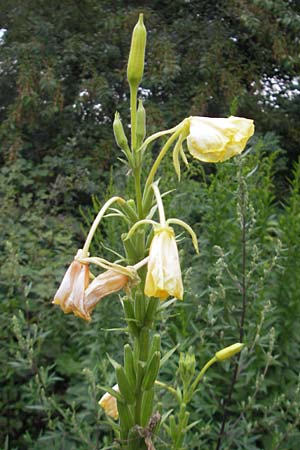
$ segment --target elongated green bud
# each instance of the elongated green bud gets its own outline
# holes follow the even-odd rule
[[[113,129],[116,142],[118,146],[124,150],[128,150],[128,141],[124,131],[122,123],[120,119],[120,116],[118,112],[116,112],[113,124]]]
[[[120,365],[119,364],[116,368],[116,374],[118,385],[120,391],[123,396],[126,403],[130,404],[134,403],[135,399],[134,391],[133,390],[125,373],[124,368]]]
[[[137,323],[138,325],[142,327],[143,325],[145,314],[145,299],[142,292],[137,292],[135,296],[134,303],[135,319],[136,317]]]
[[[170,425],[170,429],[171,435],[173,439],[173,440],[177,440],[176,439],[178,432],[177,426],[174,415],[171,415],[169,421]]]
[[[117,407],[120,419],[121,430],[124,429],[127,431],[132,427],[134,426],[134,419],[129,407],[125,404],[119,401],[117,401]]]
[[[130,200],[121,205],[121,208],[133,224],[139,220],[138,215],[137,215],[134,201],[132,199]]]
[[[135,211],[136,211],[136,205],[134,199],[129,199],[127,202],[128,206]]]
[[[128,327],[129,331],[135,336],[138,336],[138,332],[139,332],[135,319],[133,306],[132,301],[127,297],[126,296],[123,300],[123,307],[125,314]]]
[[[123,233],[121,236],[125,250],[127,259],[129,265],[133,265],[138,259],[138,255],[134,246],[132,242],[132,239],[125,239],[127,238],[127,234]]]
[[[129,56],[127,71],[127,75],[128,81],[131,87],[137,88],[141,81],[143,76],[144,66],[145,53],[146,41],[146,29],[143,22],[143,14],[139,14],[139,19],[133,31]]]
[[[132,350],[129,344],[124,345],[124,362],[125,372],[129,382],[132,387],[134,387],[136,382],[136,375],[134,366],[134,362]]]
[[[138,361],[137,368],[137,382],[136,384],[138,388],[140,388],[145,371],[145,363],[141,361]]]
[[[139,260],[143,259],[145,250],[145,231],[142,229],[138,229],[135,234],[136,244],[136,251],[138,256],[138,260]]]
[[[150,417],[152,413],[153,406],[154,392],[154,388],[149,389],[151,390],[145,391],[144,391],[142,399],[141,414],[141,425],[144,427],[148,424]]]
[[[154,318],[158,305],[160,301],[159,298],[153,298],[153,297],[149,299],[149,301],[145,317],[145,325],[150,326]]]
[[[160,352],[155,352],[152,357],[149,364],[147,366],[145,370],[146,374],[145,372],[144,378],[142,384],[142,389],[144,390],[148,390],[152,388],[157,377],[159,371],[160,361]]]
[[[244,344],[240,343],[236,343],[223,349],[217,352],[216,352],[215,356],[218,361],[222,361],[227,359],[233,356],[241,351],[244,346]]]
[[[149,358],[151,358],[155,352],[160,351],[161,339],[160,335],[159,334],[155,334],[152,339],[151,345],[149,353]]]
[[[139,343],[140,346],[139,351],[139,359],[142,361],[146,361],[147,359],[149,347],[149,329],[145,327],[141,329]]]
[[[138,102],[137,117],[137,136],[136,134],[137,140],[137,148],[139,148],[142,144],[145,138],[146,134],[146,114],[145,110],[143,106],[143,102],[140,98]]]

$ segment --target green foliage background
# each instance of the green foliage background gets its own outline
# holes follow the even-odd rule
[[[175,379],[179,353],[193,347],[199,369],[215,351],[240,339],[243,282],[246,294],[246,306],[243,333],[247,348],[242,354],[241,369],[228,403],[235,366],[234,360],[211,368],[191,405],[192,421],[198,421],[186,436],[186,448],[209,450],[217,447],[221,426],[225,422],[225,432],[219,444],[220,449],[241,449],[296,450],[299,437],[299,301],[300,281],[299,246],[300,224],[299,107],[299,47],[300,9],[298,1],[264,0],[113,2],[90,0],[56,2],[2,0],[1,25],[5,30],[0,47],[0,128],[1,162],[0,183],[1,259],[0,288],[1,384],[0,449],[43,449],[104,449],[112,444],[111,428],[97,404],[101,384],[111,385],[116,382],[105,353],[122,358],[121,343],[127,335],[107,330],[124,326],[118,297],[106,298],[96,307],[91,325],[65,314],[49,304],[66,268],[84,238],[84,233],[99,205],[113,193],[134,196],[129,177],[118,159],[120,155],[113,140],[112,122],[115,109],[119,110],[125,124],[128,119],[128,87],[126,81],[126,65],[132,29],[142,9],[148,31],[147,62],[141,96],[145,99],[148,133],[172,126],[189,115],[225,116],[231,114],[255,118],[257,132],[243,158],[215,166],[203,166],[193,160],[178,184],[169,156],[161,169],[161,189],[177,188],[165,199],[169,216],[177,216],[193,226],[199,237],[201,254],[196,258],[187,238],[180,245],[186,297],[162,315],[159,325],[165,352],[179,343],[179,349],[161,370],[160,379],[166,382]],[[120,249],[121,224],[116,220],[108,219],[95,240],[95,250],[109,257],[102,243]],[[157,397],[166,411],[176,407],[171,396],[158,390]],[[167,437],[162,430],[154,445],[159,449],[168,448]],[[224,403],[228,412],[224,420]],[[275,84],[276,92],[269,90]]]

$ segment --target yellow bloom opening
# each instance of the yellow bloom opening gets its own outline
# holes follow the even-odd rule
[[[183,297],[183,288],[180,265],[178,251],[174,232],[172,228],[168,226],[163,227],[157,227],[154,231],[154,236],[151,243],[149,255],[148,268],[145,285],[145,294],[150,297],[157,297],[163,300],[169,296],[173,296],[181,300]]]
[[[248,140],[254,134],[254,127],[253,120],[249,119],[232,116],[228,118],[189,117],[190,125],[190,133],[187,138],[187,145],[190,152],[195,158],[205,162],[222,162],[236,155],[241,153],[244,149]]]

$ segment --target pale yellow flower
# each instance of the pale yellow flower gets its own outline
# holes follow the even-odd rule
[[[118,414],[117,403],[116,398],[107,392],[103,395],[98,403],[104,410],[106,414],[116,420],[118,419]],[[118,384],[115,384],[112,389],[118,392],[119,392]]]
[[[178,251],[174,232],[172,228],[168,226],[158,226],[154,228],[154,236],[151,243],[149,255],[148,268],[145,285],[145,294],[150,297],[157,297],[163,300],[172,295],[178,299],[183,299],[183,288],[180,265]]]
[[[126,286],[129,280],[129,277],[121,273],[115,271],[110,269],[97,276],[88,287],[85,292],[85,297],[84,302],[86,311],[88,316],[100,300],[104,297],[108,295],[116,292],[120,290]]]
[[[220,118],[198,117],[189,117],[190,127],[190,132],[187,138],[187,145],[190,152],[195,158],[205,162],[221,162],[241,153],[244,149],[248,140],[254,134],[254,127],[253,120],[232,116],[228,118]]]
[[[89,282],[89,268],[88,264],[83,264],[76,260],[74,260],[69,267],[54,297],[53,303],[59,305],[66,314],[72,312],[76,315],[84,319],[88,320],[84,302],[84,294]]]

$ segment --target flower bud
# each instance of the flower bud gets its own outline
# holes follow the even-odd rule
[[[146,114],[145,110],[143,106],[143,103],[141,99],[139,99],[137,113],[137,147],[139,147],[143,142],[146,135]]]
[[[193,377],[194,377],[196,361],[195,363],[195,355],[189,351],[188,353],[180,353],[179,367],[179,371],[181,378],[182,379],[184,383],[190,383]]]
[[[240,343],[236,343],[223,349],[217,352],[216,352],[215,356],[218,361],[222,361],[228,359],[241,351],[244,346],[244,344]]]
[[[129,344],[124,345],[124,363],[125,373],[131,386],[135,386],[136,380],[136,375],[135,370],[133,353],[131,348]]]
[[[156,353],[155,351],[149,363],[147,364],[146,371],[142,384],[142,390],[148,390],[152,388],[157,377],[159,371],[160,363],[160,353],[158,350]]]
[[[125,400],[127,404],[131,404],[134,403],[135,399],[135,395],[133,390],[127,377],[124,369],[121,365],[117,365],[116,370],[116,375],[119,389]]]
[[[153,388],[151,389],[143,392],[141,410],[141,424],[144,428],[148,423],[152,413],[154,396],[154,390]]]
[[[122,123],[120,119],[120,114],[116,111],[113,125],[113,129],[116,142],[119,147],[123,149],[128,148],[128,141],[124,131]]]
[[[129,56],[127,71],[127,75],[128,81],[131,87],[137,88],[143,77],[146,40],[146,29],[143,22],[143,14],[139,14],[139,19],[133,31]]]

